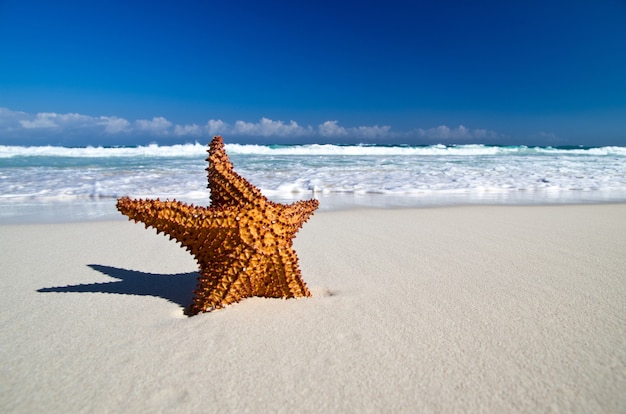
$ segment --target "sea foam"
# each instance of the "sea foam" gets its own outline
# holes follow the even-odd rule
[[[510,203],[609,202],[626,200],[626,147],[608,147],[579,148],[469,145],[447,146],[304,145],[274,146],[227,144],[226,149],[237,171],[272,199],[285,200],[314,197],[322,198],[322,208],[338,198],[367,205],[387,205],[393,200],[392,204],[411,205],[487,202]],[[0,202],[5,205],[108,201],[121,196],[173,198],[208,204],[206,166],[207,146],[195,143],[169,146],[152,145],[133,147],[84,147],[80,148],[0,146]]]

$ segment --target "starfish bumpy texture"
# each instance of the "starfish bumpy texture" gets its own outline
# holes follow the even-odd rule
[[[252,296],[283,298],[310,296],[310,292],[301,277],[297,256],[291,243],[296,233],[320,205],[317,199],[301,201],[286,205],[273,202],[264,197],[260,190],[236,173],[225,151],[222,137],[215,136],[209,146],[208,173],[211,205],[207,207],[189,205],[176,200],[168,201],[145,199],[133,200],[127,197],[118,199],[117,209],[131,220],[144,222],[146,227],[152,227],[176,240],[193,254],[200,267],[198,282],[192,303],[185,312],[190,315],[211,311]]]

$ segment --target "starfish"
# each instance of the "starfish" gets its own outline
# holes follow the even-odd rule
[[[319,206],[319,200],[312,199],[285,205],[268,200],[261,191],[235,172],[225,151],[222,137],[215,136],[209,146],[208,184],[211,205],[207,207],[190,205],[176,200],[142,199],[133,200],[128,197],[118,198],[117,209],[131,220],[144,222],[146,228],[151,227],[177,241],[195,257],[200,269],[192,304],[185,310],[188,315],[215,310],[252,296],[288,298],[310,296],[310,292],[302,279],[297,256],[293,248],[293,237]]]

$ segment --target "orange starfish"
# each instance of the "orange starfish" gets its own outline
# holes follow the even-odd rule
[[[146,228],[151,227],[170,236],[193,254],[200,267],[200,274],[192,303],[185,313],[190,315],[211,311],[252,296],[293,298],[310,295],[298,266],[298,259],[291,243],[296,233],[320,205],[318,200],[313,199],[286,205],[269,201],[258,189],[236,173],[225,151],[222,138],[216,135],[210,144],[207,168],[211,203],[210,207],[189,205],[178,201],[136,200],[125,197],[118,199],[117,209],[132,220],[145,223]]]

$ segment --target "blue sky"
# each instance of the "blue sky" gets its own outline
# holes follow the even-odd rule
[[[0,145],[133,145],[154,142],[165,144],[206,141],[217,132],[233,143],[301,143],[305,142],[409,144],[489,143],[539,145],[626,145],[626,0],[482,1],[290,1],[109,1],[105,2],[0,0]]]

